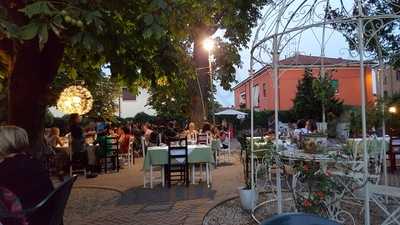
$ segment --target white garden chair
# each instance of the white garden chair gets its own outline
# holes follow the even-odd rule
[[[126,163],[127,161],[128,167],[129,168],[131,168],[133,166],[134,162],[134,157],[133,142],[134,140],[132,136],[129,141],[129,145],[128,152],[126,153],[122,153],[118,155],[122,158],[121,159],[125,160]]]
[[[141,144],[143,155],[143,163],[145,159],[147,154],[146,149],[145,137],[141,137]],[[154,176],[153,177],[154,170],[153,165],[150,165],[149,176],[150,183],[150,187],[151,189],[153,188]],[[161,167],[160,172],[161,173],[160,176],[159,180],[161,181],[163,188],[165,185],[165,181],[164,177],[165,175],[164,168],[163,166],[159,166]],[[144,168],[143,172],[144,186],[145,189],[147,186],[147,172]]]
[[[376,204],[385,214],[385,220],[380,225],[388,225],[395,224],[400,225],[400,188],[398,187],[389,186],[383,185],[369,184],[370,200]]]
[[[231,162],[231,134],[229,131],[227,134],[226,140],[227,148],[225,148],[221,147],[219,150],[219,155],[223,162],[227,162],[225,161]]]

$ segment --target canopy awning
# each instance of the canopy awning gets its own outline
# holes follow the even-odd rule
[[[227,109],[220,112],[214,114],[216,115],[219,116],[221,115],[228,116],[238,116],[243,117],[247,116],[247,113],[246,113],[232,109]]]

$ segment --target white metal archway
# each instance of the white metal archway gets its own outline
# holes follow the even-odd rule
[[[340,26],[344,25],[353,27],[356,31],[356,42],[352,43],[353,50],[343,46],[338,50],[348,53],[353,58],[358,58],[359,62],[361,87],[365,86],[364,64],[366,59],[377,61],[379,66],[379,80],[382,88],[383,69],[386,60],[381,51],[381,46],[377,45],[374,52],[367,51],[365,46],[374,41],[379,44],[379,31],[394,22],[398,22],[400,15],[400,11],[396,11],[371,14],[366,13],[363,0],[346,1],[338,0],[277,0],[265,9],[265,13],[257,29],[251,48],[250,68],[251,86],[254,87],[254,72],[257,67],[269,66],[272,70],[274,93],[275,127],[275,133],[279,134],[279,120],[278,116],[279,108],[279,69],[283,67],[279,63],[281,55],[299,51],[305,32],[311,33],[315,38],[320,48],[321,63],[321,72],[325,68],[323,59],[326,55],[326,50],[330,39],[334,33],[341,33]],[[365,181],[368,176],[368,162],[366,117],[366,97],[365,88],[361,88],[362,133],[363,139],[364,165]],[[251,154],[252,188],[255,189],[254,174],[254,115],[253,88],[251,88]],[[280,171],[276,172],[277,200],[278,213],[282,213],[282,193]],[[364,215],[365,225],[370,225],[369,194],[368,185],[365,186]],[[400,2],[395,0],[381,0],[382,3],[400,8]],[[337,9],[338,16],[333,18],[330,13],[332,9]],[[384,169],[385,184],[387,184],[386,171],[386,160],[384,160]],[[286,65],[285,68],[293,68],[299,65]],[[383,121],[383,137],[385,137],[385,125]],[[385,145],[383,140],[382,151],[386,152]],[[280,135],[276,135],[276,144]],[[325,122],[325,115],[322,120]]]

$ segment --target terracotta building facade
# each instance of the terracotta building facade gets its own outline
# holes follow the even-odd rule
[[[337,97],[343,101],[345,105],[357,106],[361,105],[361,88],[359,62],[357,61],[338,58],[324,58],[312,56],[301,55],[297,55],[280,61],[279,76],[279,110],[290,110],[293,106],[293,100],[296,95],[298,82],[302,79],[306,68],[310,68],[315,78],[319,75],[322,62],[326,73],[332,74],[333,82],[337,89]],[[272,71],[270,67],[265,67],[255,73],[254,78],[254,105],[256,110],[274,110],[274,92]],[[235,108],[250,108],[251,94],[251,82],[249,77],[234,87],[235,103]],[[372,67],[367,63],[365,67],[365,85],[367,102],[372,102],[375,98],[373,85],[375,85],[372,72]]]
[[[385,70],[384,68],[383,79],[383,86],[384,96],[389,97],[394,96],[392,95],[400,94],[400,71],[399,69],[395,69],[390,66],[386,66]],[[378,90],[378,94],[380,94],[381,93],[379,89]]]

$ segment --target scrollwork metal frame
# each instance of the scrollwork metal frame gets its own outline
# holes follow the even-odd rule
[[[400,18],[400,11],[377,13],[371,15],[365,14],[364,4],[362,0],[354,0],[350,5],[348,1],[312,0],[274,0],[272,4],[264,10],[265,12],[255,33],[255,37],[252,44],[250,52],[250,70],[251,86],[254,86],[253,79],[255,75],[254,70],[257,68],[269,67],[271,69],[274,83],[275,121],[280,121],[278,117],[279,105],[278,90],[279,68],[283,68],[279,63],[280,56],[284,53],[292,54],[299,51],[300,42],[304,33],[317,28],[321,30],[322,36],[322,40],[320,41],[322,62],[319,65],[322,71],[325,67],[324,62],[326,43],[326,30],[343,34],[335,25],[349,24],[356,28],[357,34],[352,48],[339,48],[339,54],[343,54],[345,49],[351,58],[359,57],[360,73],[360,83],[365,86],[364,77],[364,67],[365,59],[369,59],[377,63],[375,65],[378,69],[378,75],[380,84],[382,84],[384,70],[387,59],[383,56],[382,51],[383,47],[379,44],[379,32],[392,23],[398,23]],[[362,105],[361,103],[364,159],[364,174],[366,181],[368,177],[368,154],[366,144],[366,116],[365,89],[361,87]],[[253,88],[251,88],[251,151],[252,160],[251,169],[254,177],[254,142],[253,138],[254,122],[254,115]],[[280,173],[278,167],[276,181],[278,213],[282,212],[282,193]],[[365,195],[364,204],[365,212],[364,216],[365,225],[370,225],[368,184],[365,189]],[[397,0],[382,0],[380,2],[400,8],[400,2]],[[328,13],[331,8],[337,9],[341,16],[336,18],[329,18]],[[374,40],[377,44],[375,52],[366,51],[365,46],[368,46]],[[285,64],[284,69],[297,68],[306,65],[289,65]],[[278,134],[279,128],[277,122],[275,124],[275,133]],[[374,28],[373,31],[366,28],[372,24]],[[382,143],[382,152],[386,152],[385,145]],[[254,178],[252,179],[252,188],[255,188]],[[385,181],[387,185],[386,171],[384,171]],[[294,46],[295,50],[289,48],[289,46]],[[276,135],[276,143],[278,143],[278,135]],[[354,39],[347,37],[348,41]],[[389,23],[384,21],[389,19]],[[384,122],[381,126],[385,127]]]

